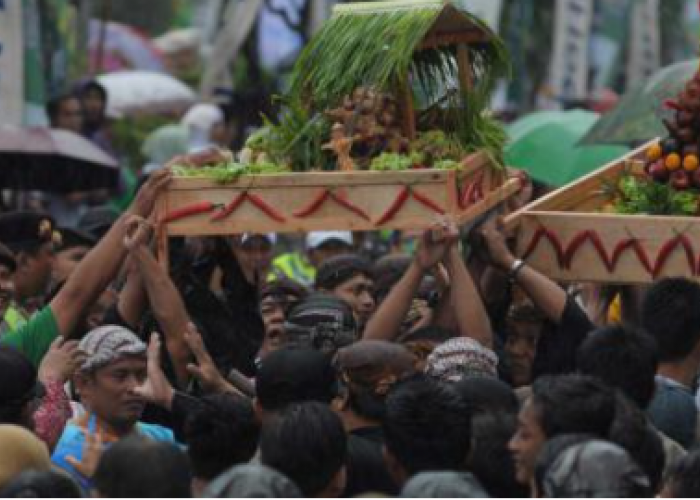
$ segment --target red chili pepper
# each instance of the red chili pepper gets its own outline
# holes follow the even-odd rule
[[[617,264],[623,253],[632,247],[636,247],[635,243],[639,241],[634,238],[627,238],[629,239],[621,240],[615,247],[611,258],[612,270],[614,270],[617,266]]]
[[[665,108],[670,109],[677,111],[681,111],[683,109],[682,108],[679,103],[675,100],[671,99],[668,99],[664,100],[663,104]]]
[[[279,222],[285,222],[286,220],[284,216],[283,216],[261,198],[257,195],[245,192],[245,197],[259,209],[271,218]]]
[[[365,211],[348,200],[347,197],[336,192],[331,192],[330,195],[335,202],[354,213],[365,220],[370,221],[371,219]]]
[[[526,250],[523,254],[522,259],[525,260],[532,254],[537,247],[540,241],[543,237],[547,238],[555,251],[558,263],[560,267],[564,267],[564,253],[562,244],[557,235],[553,232],[544,227],[540,227],[535,232],[531,241]]]
[[[328,189],[323,189],[314,197],[312,201],[303,208],[294,214],[295,217],[300,218],[306,217],[312,214],[318,210],[323,204],[331,194]]]
[[[201,201],[172,211],[167,214],[164,220],[166,223],[195,215],[209,212],[222,205],[219,204],[215,204],[209,201]]]
[[[683,246],[690,266],[694,276],[696,274],[695,265],[695,259],[694,254],[690,240],[684,235],[678,235],[665,243],[659,251],[653,270],[653,277],[657,278],[670,255],[674,251],[677,246],[681,245]]]
[[[411,193],[415,200],[439,214],[441,215],[445,215],[445,210],[442,208],[435,202],[423,194],[415,190],[411,190]]]
[[[409,198],[410,192],[410,188],[406,186],[404,186],[391,205],[375,224],[378,226],[383,224],[387,222],[392,219]]]
[[[604,263],[607,269],[611,271],[610,261],[604,246],[599,236],[595,231],[590,230],[586,230],[578,233],[569,244],[564,256],[564,260],[565,268],[570,269],[575,253],[588,239],[592,242],[601,259]]]
[[[637,256],[640,261],[646,270],[652,275],[653,271],[650,260],[644,248],[639,240],[635,239],[634,242],[634,249]]]
[[[213,214],[211,218],[212,221],[218,221],[223,219],[227,217],[237,209],[245,200],[245,192],[239,194],[230,202],[224,207],[220,210]]]
[[[459,204],[461,209],[465,209],[470,206],[473,202],[473,194],[476,189],[477,185],[476,181],[466,184],[463,192],[460,197]]]

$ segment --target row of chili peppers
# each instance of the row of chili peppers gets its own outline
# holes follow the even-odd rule
[[[171,222],[195,215],[214,212],[211,218],[212,222],[222,220],[230,215],[246,201],[250,202],[269,217],[278,222],[285,222],[286,218],[278,211],[265,202],[262,198],[245,190],[227,204],[217,204],[208,201],[198,202],[172,211],[165,217],[165,222]],[[331,200],[365,220],[371,221],[370,216],[361,208],[350,201],[344,193],[327,188],[319,191],[310,203],[293,214],[297,218],[305,218],[318,211],[326,201]],[[407,201],[411,198],[440,215],[444,215],[446,211],[434,201],[411,186],[404,186],[384,214],[377,220],[376,225],[380,226],[386,223],[394,217]]]
[[[522,259],[527,259],[536,249],[540,241],[544,238],[548,240],[555,252],[558,263],[563,269],[570,269],[576,252],[588,241],[590,241],[609,272],[614,272],[621,257],[628,249],[633,249],[644,269],[655,278],[659,276],[669,258],[676,248],[680,247],[684,250],[688,264],[694,275],[700,273],[700,262],[696,263],[696,258],[691,241],[686,235],[680,234],[666,241],[661,247],[653,265],[644,247],[638,238],[631,237],[622,240],[617,243],[610,256],[607,251],[599,234],[594,230],[585,230],[578,233],[573,237],[566,248],[556,233],[544,227],[540,227],[536,230],[523,255]]]

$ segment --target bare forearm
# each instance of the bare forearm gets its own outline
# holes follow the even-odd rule
[[[463,261],[456,244],[449,252],[447,258],[447,263],[452,279],[452,308],[456,318],[457,326],[461,336],[473,338],[486,347],[492,347],[493,339],[491,324],[479,293]]]
[[[112,226],[108,232],[80,263],[51,303],[50,306],[54,314],[61,335],[68,336],[74,328],[85,311],[99,296],[113,280],[119,271],[126,255],[122,242],[126,233],[126,216],[122,215]]]
[[[142,277],[150,305],[155,317],[163,331],[165,343],[174,365],[178,380],[184,381],[188,378],[186,366],[189,360],[189,350],[184,340],[184,332],[190,320],[185,305],[179,292],[168,275],[158,263],[150,251],[145,247],[140,247],[132,253]]]
[[[399,332],[402,323],[411,306],[415,294],[419,287],[423,277],[423,272],[414,261],[404,275],[394,287],[367,324],[363,338],[367,340],[393,340]]]
[[[567,301],[567,294],[558,284],[526,264],[521,268],[516,277],[516,282],[525,292],[532,301],[534,305],[542,311],[548,319],[558,324],[561,320]],[[507,269],[512,267],[512,261]]]
[[[121,318],[134,330],[139,323],[147,306],[147,297],[140,271],[134,262],[134,268],[129,270],[127,276],[126,283],[119,296],[118,309]]]

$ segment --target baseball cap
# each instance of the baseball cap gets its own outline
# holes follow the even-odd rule
[[[242,245],[256,237],[266,238],[271,245],[275,244],[277,240],[277,237],[275,233],[265,233],[261,234],[255,233],[244,233],[241,237],[240,241]]]
[[[307,234],[306,241],[306,245],[308,249],[315,249],[331,241],[336,241],[347,244],[348,246],[352,246],[353,240],[351,232],[347,231],[315,231]]]
[[[334,354],[337,349],[349,345],[358,339],[357,325],[351,307],[344,301],[332,295],[323,293],[315,293],[305,299],[291,310],[285,324],[285,330],[288,344],[313,348],[328,354]]]
[[[256,395],[263,409],[270,411],[280,410],[293,403],[311,401],[330,403],[337,393],[337,383],[334,370],[328,358],[316,350],[308,348],[286,347],[275,351],[263,358],[255,380]]]

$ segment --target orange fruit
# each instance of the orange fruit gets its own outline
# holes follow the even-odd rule
[[[666,157],[665,162],[666,167],[669,171],[673,171],[677,170],[681,167],[682,163],[680,155],[676,153],[671,153]]]
[[[687,171],[695,171],[700,165],[700,161],[697,155],[691,154],[686,155],[683,161],[683,168]]]
[[[646,152],[646,158],[650,161],[655,161],[662,157],[663,152],[660,144],[657,143],[649,147]]]

